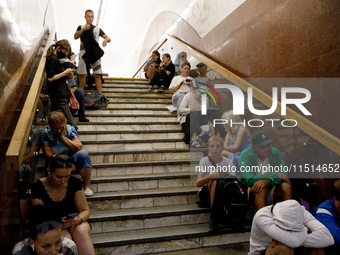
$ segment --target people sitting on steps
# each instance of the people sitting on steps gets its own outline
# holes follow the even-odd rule
[[[232,170],[231,166],[233,166],[232,161],[222,156],[223,144],[223,139],[218,136],[212,136],[208,142],[209,155],[201,159],[199,163],[199,167],[200,171],[198,173],[196,183],[197,187],[203,187],[209,190],[210,206],[211,210],[210,219],[210,230],[214,231],[218,230],[219,226],[218,215],[219,211],[219,207],[221,198],[221,187],[220,182],[222,185],[221,179],[228,179],[235,178],[235,174]],[[222,168],[228,169],[231,171],[211,171],[217,167],[215,166],[219,166]]]
[[[251,138],[251,145],[242,152],[239,160],[239,164],[242,181],[247,185],[249,193],[250,200],[254,200],[256,209],[258,210],[267,205],[273,203],[275,197],[279,197],[283,200],[287,200],[292,198],[292,191],[291,182],[287,175],[284,172],[283,166],[285,165],[284,161],[279,150],[271,146],[272,141],[263,131],[256,131]],[[269,169],[271,167],[278,167],[280,171],[265,171],[265,169]]]
[[[159,69],[155,71],[152,77],[149,82],[150,85],[148,91],[152,91],[153,85],[157,85],[159,88],[158,92],[164,92],[164,90],[169,88],[171,82],[175,74],[175,67],[171,60],[171,58],[170,54],[166,53],[162,55],[162,61],[159,66]]]
[[[92,241],[90,236],[91,230],[89,223],[87,222],[90,212],[86,197],[79,179],[71,175],[74,159],[66,155],[60,154],[58,155],[53,155],[49,161],[46,171],[46,176],[43,177],[35,182],[32,186],[31,202],[33,206],[38,204],[48,206],[54,206],[56,212],[62,219],[62,235],[72,239],[76,244],[80,255],[94,255],[95,253]]]
[[[78,251],[76,246],[74,242],[70,239],[68,237],[62,236],[63,221],[56,211],[55,207],[49,206],[44,206],[39,204],[30,208],[28,216],[29,237],[23,240],[15,245],[12,251],[12,255],[39,255],[54,254],[73,255],[77,255]]]
[[[145,77],[150,80],[155,72],[157,70],[158,70],[160,63],[162,62],[160,58],[160,53],[156,50],[152,52],[151,57],[146,63],[144,67]]]
[[[314,210],[312,214],[328,229],[333,237],[335,244],[332,246],[327,248],[327,254],[331,255],[340,254],[340,220],[339,222],[340,216],[340,180],[336,180],[332,186],[331,190],[332,198],[323,202]]]
[[[190,92],[191,88],[196,88],[196,84],[195,80],[191,77],[189,75],[191,66],[189,62],[184,62],[181,67],[182,74],[174,77],[171,82],[171,83],[169,87],[169,93],[173,93],[172,100],[172,105],[176,107],[177,111],[177,119],[179,119],[180,118],[179,107],[185,95]]]
[[[41,135],[42,150],[43,150],[45,157],[48,160],[55,155],[60,154],[64,154],[74,158],[74,163],[72,169],[73,173],[79,172],[82,177],[84,181],[84,188],[86,196],[92,196],[93,192],[91,188],[91,179],[92,165],[90,157],[88,152],[82,149],[83,145],[79,138],[77,131],[71,126],[66,124],[66,119],[61,111],[54,111],[48,114],[47,119],[49,125],[43,128]]]
[[[295,200],[290,200],[276,203],[272,205],[266,206],[257,211],[253,219],[250,237],[250,250],[248,255],[260,255],[264,254],[268,255],[273,254],[291,255],[314,254],[321,255],[326,253],[324,248],[333,244],[334,242],[332,235],[326,227],[316,219],[302,206]]]

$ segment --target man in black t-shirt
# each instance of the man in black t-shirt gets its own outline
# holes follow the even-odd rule
[[[86,24],[84,25],[78,26],[77,30],[74,35],[74,39],[81,38],[79,58],[79,66],[77,71],[79,75],[79,88],[85,89],[86,78],[87,72],[86,65],[83,56],[85,53],[85,47],[84,42],[89,40],[92,44],[90,36],[93,36],[94,40],[98,43],[100,37],[105,38],[102,44],[104,48],[111,40],[100,28],[92,24],[94,19],[94,14],[92,10],[86,10],[85,14]],[[102,87],[101,76],[102,72],[101,63],[100,57],[94,62],[89,61],[89,66],[93,71],[93,75],[95,79],[95,83],[98,94],[102,94]],[[101,50],[98,44],[99,51]],[[89,53],[87,52],[87,53],[89,57]]]

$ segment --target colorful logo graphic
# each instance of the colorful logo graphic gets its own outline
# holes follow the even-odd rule
[[[216,100],[213,95],[210,91],[211,91],[215,94],[219,101],[222,107],[222,101],[219,95],[215,89],[207,84],[200,82],[196,82],[199,84],[204,86],[210,90],[208,90],[204,88],[200,87],[197,89],[204,91],[205,93],[207,93],[202,95],[202,107],[201,109],[202,115],[206,115],[207,111],[207,102],[206,95],[207,94],[211,97],[216,107],[217,105],[217,104]]]

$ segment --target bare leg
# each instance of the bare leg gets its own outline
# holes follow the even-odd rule
[[[273,193],[274,202],[277,202],[292,199],[292,191],[291,184],[287,183],[288,182],[284,182],[279,185],[275,187],[274,194]]]
[[[280,244],[276,244],[273,248],[272,246],[268,247],[265,254],[268,255],[294,255],[294,249],[287,246],[283,244],[279,243]]]
[[[78,225],[71,229],[72,238],[75,243],[76,243],[79,255],[94,255],[95,253],[93,243],[92,243],[90,235],[91,235],[91,230],[89,225],[87,222],[81,223],[83,224]]]
[[[98,94],[102,94],[102,88],[101,75],[93,74],[95,75],[93,75],[95,79],[95,83],[97,91]]]
[[[267,189],[263,188],[261,192],[257,193],[255,193],[253,189],[254,188],[253,186],[250,190],[250,194],[251,193],[254,195],[255,199],[255,204],[256,210],[258,210],[267,205],[266,197]]]
[[[209,181],[208,188],[210,192],[210,196],[211,206],[211,209],[214,201],[216,188],[217,182],[217,180],[212,180],[210,183]]]
[[[84,186],[85,190],[87,189],[91,189],[91,174],[92,170],[91,167],[84,167],[83,169],[79,170],[79,172],[82,177],[84,181]]]
[[[86,80],[86,76],[88,75],[80,74],[79,77],[79,87],[83,89],[84,90],[85,90]]]

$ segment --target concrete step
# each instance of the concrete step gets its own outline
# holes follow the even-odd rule
[[[135,208],[140,208],[171,205],[182,205],[195,204],[197,200],[197,190],[198,190],[196,186],[182,186],[184,187],[169,188],[145,189],[121,191],[107,192],[97,192],[91,197],[86,198],[91,209],[91,211],[100,210],[126,209]]]
[[[124,131],[133,130],[137,131],[156,130],[181,130],[181,126],[178,123],[168,122],[163,121],[165,122],[152,122],[154,123],[146,122],[93,122],[85,123],[83,122],[77,123],[80,132],[81,131]]]
[[[168,173],[148,174],[140,175],[142,174],[128,175],[114,175],[98,177],[92,177],[91,182],[93,191],[98,192],[126,191],[130,190],[153,189],[171,187],[176,188],[174,187],[194,186],[196,182],[196,178],[191,178],[189,172],[179,172],[177,173]]]
[[[170,122],[179,125],[179,123],[176,119],[175,115],[168,115],[168,113],[158,114],[145,114],[141,113],[139,114],[133,114],[129,115],[125,114],[112,114],[108,115],[98,114],[86,114],[86,118],[91,122],[112,122],[112,121],[120,123],[121,122],[136,122],[134,123],[149,121],[147,122],[153,123],[166,122]],[[121,112],[123,111],[118,111]]]
[[[244,242],[249,241],[250,233],[249,234],[250,228],[248,225],[242,233],[233,233],[232,229],[228,228],[223,229],[220,233],[216,234],[208,231],[209,229],[209,224],[191,224],[193,225],[176,226],[137,230],[124,231],[118,232],[94,234],[92,236],[92,240],[96,249],[97,254],[147,254],[178,250],[198,248],[202,247]]]
[[[129,105],[129,103],[124,102],[120,102],[125,104],[122,106],[116,103],[109,103],[107,107],[104,109],[98,109],[94,110],[90,109],[86,109],[86,115],[92,114],[99,115],[106,115],[102,117],[113,115],[119,115],[123,116],[138,115],[138,116],[143,115],[158,115],[162,114],[163,116],[166,115],[172,116],[176,117],[175,112],[170,112],[167,107],[171,106],[169,105],[158,107],[159,106],[154,107],[148,106],[150,107],[136,107],[133,105]]]
[[[155,130],[153,131],[97,131],[79,131],[78,134],[82,142],[83,141],[112,141],[131,140],[135,140],[158,139],[182,139],[184,135],[181,130]]]
[[[117,78],[105,77],[103,86],[105,86],[109,84],[113,84],[130,85],[137,86],[141,84],[148,84],[149,80],[147,79],[130,79],[126,78],[120,79],[122,78]]]
[[[195,204],[189,204],[191,205],[167,206],[143,208],[125,209],[117,210],[95,211],[91,214],[89,221],[91,223],[92,233],[104,233],[118,231],[122,231],[154,228],[161,227],[168,227],[178,225],[209,223],[210,209],[206,208],[200,208]]]
[[[111,95],[113,96],[107,96],[107,97],[111,103],[121,102],[125,102],[128,103],[128,102],[132,103],[137,102],[152,103],[156,102],[161,103],[166,103],[170,105],[172,104],[172,101],[170,97],[168,98],[162,98],[155,96],[151,96],[151,95],[147,97],[143,96],[133,96],[135,97],[129,96],[117,96]]]
[[[137,84],[129,83],[113,83],[107,82],[109,83],[104,83],[102,86],[102,88],[106,89],[107,88],[115,88],[120,89],[118,88],[129,89],[147,89],[148,87],[148,83],[141,83]],[[90,89],[89,91],[91,91]]]
[[[151,139],[149,140],[137,140],[115,141],[82,141],[83,145],[83,149],[89,152],[111,152],[113,153],[123,151],[134,151],[138,150],[143,151],[152,151],[165,148],[170,149],[184,149],[189,148],[189,145],[184,143],[181,139]]]
[[[162,165],[163,163],[170,162],[174,162],[186,160],[190,164],[191,160],[193,162],[199,161],[204,155],[203,151],[191,152],[188,147],[183,149],[167,149],[145,150],[128,150],[124,151],[122,150],[114,152],[110,151],[89,151],[91,158],[93,164],[107,164],[126,163],[135,162],[139,164],[147,164],[150,162],[155,162]],[[116,148],[119,149],[118,145]]]
[[[156,109],[160,109],[165,108],[171,105],[171,101],[170,103],[156,102],[147,102],[149,103],[141,102],[110,102],[108,106],[108,107],[116,109],[119,108],[124,108],[122,109],[129,108],[136,108],[136,109],[141,108],[150,109],[148,108]]]
[[[164,99],[172,98],[172,94],[168,92],[159,93],[156,91],[148,92],[147,90],[138,92],[138,91],[133,92],[127,91],[115,91],[115,89],[113,88],[108,88],[102,91],[102,93],[107,97],[135,97],[152,98],[156,97],[159,98]]]

